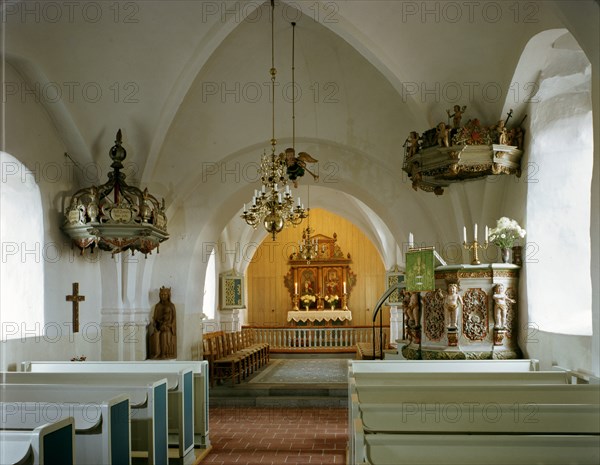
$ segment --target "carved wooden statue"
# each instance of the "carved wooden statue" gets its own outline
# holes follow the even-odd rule
[[[507,320],[508,306],[507,302],[513,303],[517,302],[512,299],[505,294],[505,289],[503,284],[497,284],[494,289],[493,299],[494,301],[494,308],[495,328],[505,329]]]
[[[177,356],[177,351],[176,310],[174,305],[171,301],[171,288],[163,287],[160,288],[159,297],[160,299],[154,308],[153,320],[150,327],[149,344],[149,359],[175,359]]]
[[[407,324],[410,326],[418,326],[420,322],[418,294],[417,292],[411,292],[404,290],[402,291],[403,303],[403,308],[406,318]]]
[[[450,283],[447,288],[447,294],[444,299],[444,311],[446,315],[447,323],[447,327],[453,329],[457,328],[458,324],[458,305],[464,305],[461,297],[458,293],[458,285],[454,283]],[[437,291],[440,293],[443,291],[439,290]]]

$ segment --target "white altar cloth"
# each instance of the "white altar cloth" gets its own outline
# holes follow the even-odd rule
[[[288,316],[287,321],[301,322],[328,321],[341,320],[339,321],[352,320],[352,316],[351,311],[347,310],[311,310],[307,311],[288,311]]]

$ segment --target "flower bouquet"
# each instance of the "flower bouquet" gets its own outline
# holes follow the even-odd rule
[[[326,295],[324,298],[324,299],[330,306],[332,311],[333,310],[334,310],[337,303],[339,299],[339,296],[337,295]]]
[[[306,310],[308,311],[310,304],[316,302],[316,296],[314,295],[309,294],[305,294],[300,297],[300,301],[302,302],[305,307]]]
[[[519,225],[516,221],[506,217],[502,217],[497,221],[497,225],[489,231],[488,240],[501,249],[502,253],[503,262],[508,262],[508,250],[514,245],[516,240],[525,237],[526,231],[522,228]]]

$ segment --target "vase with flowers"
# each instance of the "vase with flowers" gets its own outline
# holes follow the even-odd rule
[[[503,263],[508,263],[509,259],[509,250],[515,245],[515,241],[525,237],[526,231],[522,228],[519,225],[515,220],[505,217],[501,217],[497,222],[496,227],[491,229],[488,236],[488,241],[500,248]]]
[[[316,296],[311,294],[305,294],[300,297],[300,301],[304,304],[305,310],[307,310],[308,312],[310,304],[316,302]]]
[[[324,299],[330,306],[331,310],[335,310],[335,308],[339,300],[339,296],[337,295],[326,295],[324,298]]]

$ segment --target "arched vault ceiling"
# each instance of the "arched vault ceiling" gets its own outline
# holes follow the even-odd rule
[[[59,136],[85,144],[95,161],[108,164],[107,153],[118,127],[122,127],[133,174],[147,183],[161,185],[166,194],[183,179],[197,178],[204,168],[231,155],[267,142],[270,132],[267,88],[270,48],[268,2],[211,1],[91,2],[93,7],[75,2],[8,2],[5,6],[5,55],[17,57],[38,68],[47,81],[30,83],[42,92],[35,97],[16,88],[17,98],[38,100],[41,105],[52,105],[53,90],[60,89],[64,110],[76,124],[56,124],[58,131],[79,132]],[[304,89],[297,106],[297,136],[347,145],[391,168],[402,153],[401,146],[409,130],[422,131],[443,118],[453,103],[468,104],[470,116],[496,120],[505,102],[493,93],[498,87],[506,98],[510,79],[525,43],[540,30],[562,26],[554,16],[554,2],[416,2],[359,0],[331,2],[314,0],[277,3],[276,15],[276,62],[281,89],[290,79],[290,20],[297,20],[297,83]],[[291,135],[289,100],[277,106],[278,138]],[[89,158],[88,154],[70,153],[75,160]],[[310,147],[318,158],[319,144]],[[456,101],[456,92],[462,92],[460,102]]]

